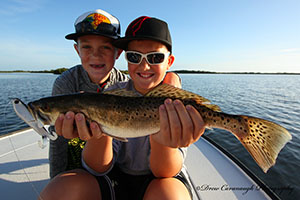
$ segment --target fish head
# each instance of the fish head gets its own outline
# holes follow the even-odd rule
[[[54,102],[41,100],[37,100],[37,101],[30,102],[28,105],[28,108],[35,120],[42,122],[42,124],[47,125],[54,125],[55,121],[58,117],[61,112],[59,110],[57,106],[56,104],[55,106],[55,100]]]

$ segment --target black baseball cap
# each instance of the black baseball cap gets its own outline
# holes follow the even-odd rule
[[[171,53],[172,47],[172,42],[171,37],[167,23],[159,19],[146,16],[141,16],[130,23],[126,30],[125,37],[122,37],[118,39],[113,42],[113,45],[120,49],[127,50],[128,44],[130,41],[135,40],[140,40],[147,39],[154,40],[160,42],[162,42],[168,49]]]
[[[94,11],[87,12],[83,14],[77,18],[74,24],[75,28],[75,33],[72,33],[65,36],[66,39],[73,40],[77,41],[78,37],[86,35],[99,35],[108,37],[114,39],[118,39],[120,36],[120,23],[118,19],[110,14],[100,9],[98,9]]]

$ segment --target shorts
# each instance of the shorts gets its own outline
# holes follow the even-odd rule
[[[155,177],[153,174],[145,175],[130,175],[123,172],[116,167],[114,167],[111,172],[108,173],[108,175],[96,177],[97,180],[101,189],[102,199],[105,200],[112,200],[116,199],[129,200],[142,200],[147,188],[151,181],[155,179]],[[184,174],[181,172],[177,176],[173,177],[179,180],[185,185],[189,192],[192,200],[193,195],[191,187]]]

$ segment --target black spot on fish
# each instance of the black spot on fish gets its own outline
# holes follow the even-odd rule
[[[224,120],[224,118],[225,117],[221,116],[221,120]]]

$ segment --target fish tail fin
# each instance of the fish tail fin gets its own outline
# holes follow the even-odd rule
[[[244,127],[243,134],[235,134],[237,137],[252,156],[257,163],[262,169],[266,173],[268,169],[274,165],[277,157],[282,148],[286,145],[286,143],[292,139],[291,135],[286,129],[279,125],[275,123],[265,120],[253,117],[243,116],[237,116],[242,118],[238,120],[243,121]]]

